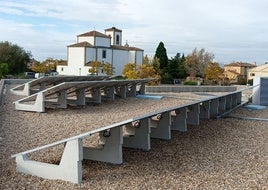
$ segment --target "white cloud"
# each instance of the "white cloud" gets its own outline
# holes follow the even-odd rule
[[[59,55],[66,55],[66,46],[76,40],[76,35],[80,33],[95,29],[101,32],[108,27],[115,26],[123,30],[123,41],[128,40],[129,44],[143,48],[146,54],[154,54],[156,48],[159,42],[163,41],[170,56],[175,55],[178,51],[186,53],[190,53],[195,47],[202,48],[211,51],[215,54],[215,58],[221,62],[226,62],[235,60],[250,61],[255,60],[260,64],[266,61],[265,53],[268,47],[268,18],[266,15],[266,0],[260,0],[256,1],[248,0],[204,0],[200,1],[194,0],[162,0],[158,1],[148,0],[138,0],[134,1],[126,0],[92,0],[86,1],[82,0],[72,1],[71,0],[59,1],[42,0],[38,1],[33,0],[23,1],[8,1],[0,2],[0,13],[5,15],[0,21],[1,26],[5,26],[0,32],[3,39],[19,41],[23,44],[33,44],[45,41],[42,46],[38,46],[33,50],[35,55],[40,55],[40,52],[48,52],[48,56],[53,56],[57,51]],[[13,17],[18,16],[25,20],[17,20]],[[10,19],[6,15],[11,15]],[[41,57],[45,57],[43,53]],[[242,59],[244,55],[245,60]]]

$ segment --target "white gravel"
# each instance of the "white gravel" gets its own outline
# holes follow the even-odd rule
[[[185,133],[172,131],[172,140],[168,141],[152,139],[152,150],[148,152],[132,149],[123,149],[124,164],[118,166],[87,160],[83,161],[83,182],[81,186],[60,180],[48,180],[16,172],[15,160],[10,155],[42,145],[53,142],[97,128],[168,107],[191,102],[191,98],[204,98],[200,94],[180,93],[178,98],[164,98],[160,100],[136,99],[137,98],[118,99],[113,102],[105,102],[98,106],[89,105],[84,108],[71,107],[63,110],[48,109],[45,113],[37,113],[17,111],[13,111],[11,103],[21,97],[10,94],[8,90],[1,109],[0,138],[0,189],[268,189],[268,122],[239,120],[228,118],[216,120],[202,120],[200,126],[189,126],[189,131]],[[62,152],[62,145],[51,149],[31,154],[31,158],[52,163],[58,163]],[[234,112],[234,115],[268,118],[268,109],[252,111],[241,108]]]

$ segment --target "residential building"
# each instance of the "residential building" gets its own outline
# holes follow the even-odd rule
[[[242,80],[247,80],[248,73],[249,69],[256,67],[256,64],[245,63],[239,62],[235,62],[228,64],[224,65],[224,76],[229,79],[231,83],[236,83],[241,81]]]
[[[265,63],[265,64],[249,69],[248,74],[248,80],[253,79],[255,77],[268,77],[268,63]]]
[[[122,71],[125,64],[129,63],[142,64],[143,60],[143,50],[139,48],[135,47],[131,47],[127,44],[123,46],[122,43],[122,30],[113,27],[106,29],[104,34],[100,32],[96,31],[92,31],[81,34],[77,36],[77,43],[67,46],[67,63],[59,64],[58,63],[57,70],[60,75],[90,75],[89,69],[92,68],[92,62],[106,63],[110,63],[114,69],[114,75],[122,75]],[[97,74],[100,75],[106,75],[100,67]]]

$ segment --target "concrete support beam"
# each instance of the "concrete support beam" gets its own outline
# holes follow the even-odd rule
[[[141,83],[140,85],[139,94],[144,95],[145,93],[145,83]]]
[[[123,133],[121,125],[120,127],[115,127],[110,129],[106,131],[103,131],[99,133],[100,137],[100,144],[101,148],[97,147],[83,147],[83,151],[84,159],[106,162],[116,164],[122,164],[123,162],[122,150],[123,138]]]
[[[200,104],[200,118],[203,119],[209,119],[210,117],[210,108],[211,110],[210,105],[210,100],[206,101],[205,101],[201,103]]]
[[[27,83],[23,84],[11,89],[12,94],[25,96],[29,96],[30,94],[30,85],[28,81]]]
[[[85,90],[86,89],[80,89],[75,91],[76,95],[76,99],[68,99],[67,102],[69,104],[75,104],[81,106],[82,106],[86,105]]]
[[[57,105],[56,103],[58,109],[59,108],[67,108],[67,93],[64,89],[64,91],[60,91],[58,92],[58,96]]]
[[[43,82],[41,82],[40,86],[39,91],[45,90],[46,88],[46,84]]]
[[[85,100],[88,102],[92,102],[93,101],[95,103],[99,103],[100,105],[101,101],[101,89],[99,88],[95,88],[97,89],[93,89],[91,93],[92,95],[92,99],[88,100],[89,99]]]
[[[213,99],[211,99],[210,104],[210,115],[213,116],[217,116],[219,112],[219,99],[217,98]]]
[[[85,94],[85,89],[79,89],[81,90],[77,90],[76,93],[77,100],[76,103],[78,105],[82,105],[82,106],[86,105]]]
[[[225,97],[220,97],[219,100],[219,114],[221,114],[225,112],[226,108],[226,97],[224,96]]]
[[[120,87],[116,88],[116,94],[122,98],[126,98],[127,96],[126,91],[127,93],[127,86],[125,85],[121,85],[123,86],[118,86]]]
[[[132,85],[127,87],[127,97],[135,97],[136,95],[136,84],[132,84]]]
[[[199,119],[200,107],[199,103],[195,104],[194,104],[187,107],[188,108],[187,119],[187,124],[195,125],[199,125]]]
[[[151,138],[157,138],[166,140],[170,140],[171,138],[171,113],[168,111],[151,118]]]
[[[232,95],[227,95],[226,98],[226,111],[231,109],[232,107]]]
[[[29,159],[27,155],[18,155],[16,158],[17,167],[17,171],[37,176],[48,179],[58,179],[67,181],[80,184],[82,181],[82,161],[83,157],[82,144],[82,140],[80,139],[75,139],[67,142],[59,165],[51,164],[35,161]]]
[[[40,93],[35,94],[20,100],[14,102],[13,104],[14,110],[19,110],[30,111],[41,112],[45,112],[45,100],[44,102],[45,97],[44,93],[40,92]],[[24,100],[26,99],[30,99],[35,103],[31,104],[24,104]]]
[[[237,97],[237,105],[241,104],[242,102],[242,92],[238,92],[236,93]]]
[[[187,108],[185,107],[183,107],[181,108],[171,112],[172,120],[171,129],[174,130],[184,132],[188,131],[187,130]]]
[[[139,123],[134,126],[131,124],[129,124],[125,125],[125,130],[127,134],[123,139],[123,147],[134,148],[141,149],[147,151],[151,150],[150,137],[151,130],[150,125],[150,118],[146,118],[139,120]]]
[[[113,100],[111,101],[115,100],[115,87],[114,86],[110,86],[110,87],[104,89],[104,95],[103,99],[108,100]]]
[[[238,106],[237,101],[237,94],[236,93],[231,95],[232,97],[232,108],[234,108],[237,104]]]

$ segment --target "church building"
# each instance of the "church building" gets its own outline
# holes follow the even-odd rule
[[[139,48],[135,47],[130,47],[128,44],[122,45],[122,30],[121,30],[114,27],[106,29],[104,34],[100,32],[94,30],[86,33],[81,34],[77,36],[77,43],[72,45],[67,46],[67,62],[57,65],[57,72],[61,75],[73,75],[82,76],[93,74],[89,72],[89,69],[92,68],[92,62],[107,63],[111,64],[114,69],[114,75],[122,75],[122,71],[125,64],[130,63],[142,64],[143,60],[143,50]],[[101,67],[98,72],[98,75],[105,75]]]

